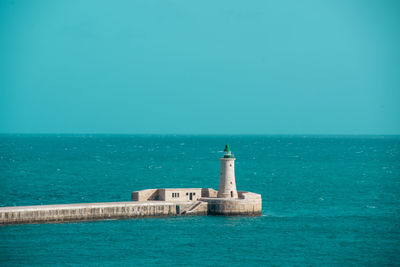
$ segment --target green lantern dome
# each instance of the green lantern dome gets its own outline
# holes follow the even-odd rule
[[[224,152],[230,152],[231,151],[228,144],[226,144],[225,147]]]
[[[225,146],[224,153],[224,158],[232,158],[233,156],[231,153],[231,151],[229,147],[230,146],[226,144]]]

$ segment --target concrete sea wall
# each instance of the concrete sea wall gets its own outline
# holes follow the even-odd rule
[[[227,198],[203,197],[197,200],[189,201],[142,201],[120,202],[91,203],[53,205],[29,206],[5,207],[0,207],[0,224],[43,223],[49,223],[98,220],[123,219],[145,217],[177,216],[180,215],[215,215],[238,216],[257,216],[261,215],[262,207],[262,202],[261,195],[249,192],[238,191],[239,198]],[[149,190],[145,190],[143,194],[136,194],[135,197],[152,197],[156,191]],[[215,195],[213,190],[208,190],[205,195]]]
[[[260,194],[244,191],[238,191],[238,198],[226,198],[204,197],[199,200],[207,203],[207,214],[212,215],[238,216],[260,216],[262,213],[262,198]]]
[[[208,205],[207,206],[207,214],[212,215],[238,216],[257,216],[261,215],[262,211],[262,204],[261,200],[252,200],[252,201],[236,199],[228,199],[211,198],[207,199],[201,199],[202,201],[206,201]]]
[[[107,203],[88,203],[76,204],[54,205],[32,206],[8,207],[4,207],[0,208],[0,224],[38,223],[82,221],[133,218],[142,217],[176,216],[178,208],[176,204],[171,202],[147,202],[143,203],[137,202],[111,202]]]

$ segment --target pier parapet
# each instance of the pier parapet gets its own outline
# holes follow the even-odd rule
[[[0,224],[44,223],[71,222],[78,221],[109,220],[143,217],[177,216],[177,206],[175,203],[167,202],[147,202],[143,203],[133,202],[106,202],[104,203],[86,203],[72,204],[50,205],[29,206],[3,207],[0,208]]]

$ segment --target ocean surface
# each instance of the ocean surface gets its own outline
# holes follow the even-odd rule
[[[219,159],[225,144],[229,144],[236,158],[236,180],[238,189],[261,193],[263,198],[263,217],[237,217],[205,216],[158,218],[54,224],[41,224],[0,226],[0,266],[112,265],[133,266],[338,266],[358,265],[365,266],[400,265],[400,136],[217,136],[129,135],[0,135],[0,206],[76,203],[88,202],[129,201],[131,191],[149,188],[180,187],[210,187],[218,189],[219,177]]]

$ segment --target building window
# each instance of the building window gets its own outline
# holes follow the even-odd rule
[[[230,167],[232,167],[232,164],[230,164]]]
[[[175,198],[179,198],[180,197],[180,193],[172,193],[172,197]]]
[[[193,195],[197,194],[195,193],[194,191]]]
[[[187,195],[189,195],[188,191],[186,194]]]

